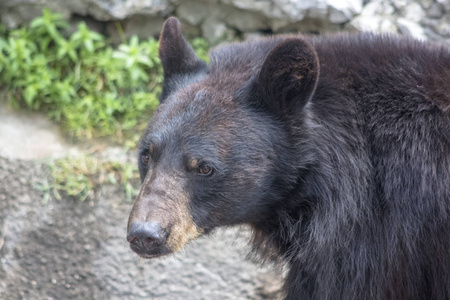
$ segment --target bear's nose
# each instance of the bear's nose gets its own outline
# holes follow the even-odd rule
[[[134,222],[130,224],[128,231],[127,238],[128,242],[133,245],[142,248],[150,248],[161,245],[165,243],[167,237],[167,233],[158,222]]]

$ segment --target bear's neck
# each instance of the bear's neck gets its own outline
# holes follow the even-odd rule
[[[253,235],[254,250],[266,259],[285,262],[296,266],[296,270],[291,270],[288,276],[310,278],[309,285],[317,278],[331,278],[324,275],[323,272],[340,273],[340,263],[336,258],[346,258],[351,247],[358,248],[370,234],[370,226],[364,226],[370,218],[372,207],[365,202],[372,198],[371,181],[373,177],[371,163],[365,151],[355,151],[355,144],[360,144],[359,149],[366,149],[364,140],[360,139],[355,124],[344,124],[332,118],[326,121],[321,117],[321,122],[316,121],[314,108],[319,106],[312,100],[311,110],[302,126],[307,132],[296,142],[300,145],[296,149],[306,149],[309,156],[305,163],[299,163],[297,185],[282,199],[277,201],[278,205],[267,219],[253,225],[254,237]],[[326,109],[322,105],[320,114],[324,114]]]

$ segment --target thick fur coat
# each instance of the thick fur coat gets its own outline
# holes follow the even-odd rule
[[[129,229],[132,249],[144,257],[153,257],[176,251],[191,240],[221,226],[249,224],[253,230],[253,248],[264,257],[285,262],[289,268],[285,286],[285,299],[450,299],[450,51],[448,47],[428,44],[407,38],[366,34],[342,34],[316,37],[284,36],[219,46],[212,50],[210,64],[200,61],[182,36],[179,21],[171,17],[166,23],[161,34],[160,52],[165,78],[161,103],[141,141],[139,161],[143,187],[131,213],[129,224],[158,224],[162,239],[155,243],[146,242]]]

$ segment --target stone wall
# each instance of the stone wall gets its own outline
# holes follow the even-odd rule
[[[0,0],[0,22],[11,28],[26,24],[33,18],[39,15],[44,6],[62,14],[73,23],[84,19],[91,28],[117,38],[117,29],[119,24],[127,36],[135,34],[141,37],[157,36],[164,20],[169,16],[177,16],[183,23],[185,32],[190,36],[203,36],[212,43],[224,40],[257,36],[266,33],[299,32],[319,33],[346,30],[368,30],[378,32],[393,32],[413,36],[420,39],[450,42],[450,0],[73,0]]]

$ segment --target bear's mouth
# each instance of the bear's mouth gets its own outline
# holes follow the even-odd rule
[[[172,251],[164,245],[157,245],[153,244],[149,241],[135,239],[130,241],[130,249],[141,257],[146,259],[150,259],[159,257],[172,253]]]

